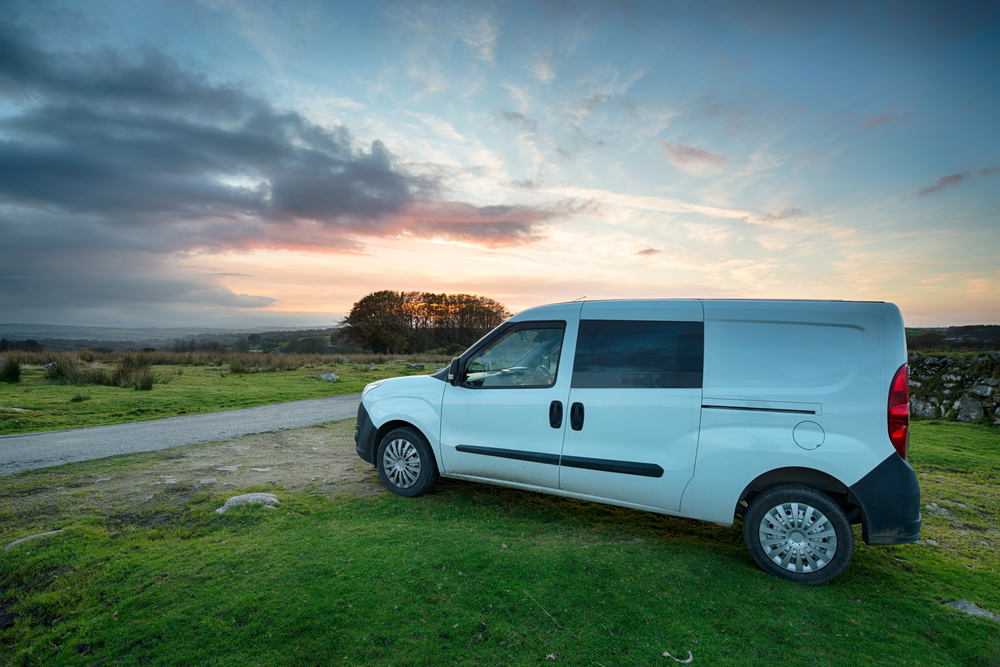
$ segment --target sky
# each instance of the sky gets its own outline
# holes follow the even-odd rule
[[[996,2],[669,2],[276,2],[224,0],[30,1],[0,1],[0,322],[116,326],[332,326],[358,301],[376,290],[463,292],[493,297],[513,312],[546,303],[597,298],[795,298],[891,301],[899,306],[909,327],[1000,323],[1000,7]]]

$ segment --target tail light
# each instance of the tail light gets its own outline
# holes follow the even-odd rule
[[[890,439],[899,456],[906,460],[908,452],[909,426],[909,393],[908,368],[905,363],[896,372],[890,388],[888,400],[888,431]]]

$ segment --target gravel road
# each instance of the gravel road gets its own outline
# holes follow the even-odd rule
[[[195,443],[233,439],[245,435],[298,428],[356,416],[361,394],[291,402],[252,408],[116,425],[8,436],[0,436],[0,476],[15,474],[22,471],[124,454],[157,450]]]

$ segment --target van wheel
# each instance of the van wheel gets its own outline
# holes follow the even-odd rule
[[[377,466],[380,477],[386,487],[392,492],[405,497],[413,497],[421,495],[431,488],[438,476],[437,466],[429,445],[424,437],[413,428],[398,428],[391,431],[381,440],[377,455]]]
[[[782,484],[768,489],[753,498],[744,516],[743,529],[746,546],[757,564],[766,572],[796,582],[809,585],[826,583],[841,574],[847,566],[853,554],[854,540],[853,532],[844,512],[835,501],[826,494],[812,487],[801,484]]]

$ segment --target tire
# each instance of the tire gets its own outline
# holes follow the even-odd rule
[[[756,495],[751,502],[744,517],[743,530],[745,543],[754,560],[767,573],[799,583],[813,585],[829,582],[841,574],[850,562],[854,548],[854,535],[846,515],[837,503],[824,492],[802,484],[782,484],[770,488]]]
[[[413,428],[405,427],[392,430],[382,438],[377,451],[377,468],[381,479],[386,488],[395,494],[407,497],[415,497],[426,493],[435,482],[438,476],[438,470],[430,447],[425,438]]]

